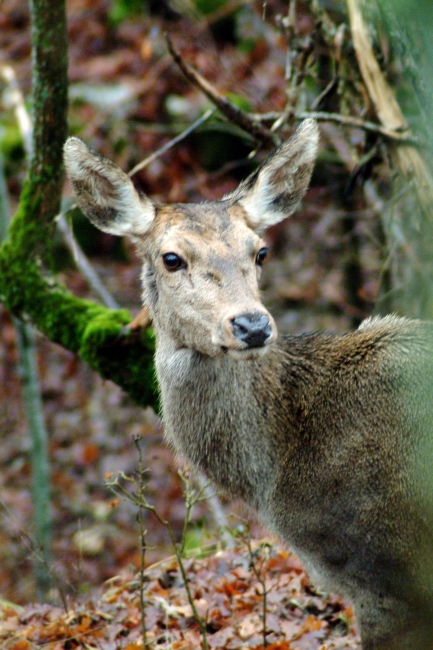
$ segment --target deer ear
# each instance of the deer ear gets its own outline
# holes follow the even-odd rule
[[[248,225],[259,234],[263,233],[267,228],[289,216],[295,209],[308,187],[313,169],[318,146],[319,132],[316,121],[312,119],[304,120],[291,138],[272,153],[260,167],[241,183],[235,192],[223,198],[240,204],[246,211]]]
[[[66,142],[64,148],[64,161],[67,175],[72,185],[77,202],[82,211],[96,227],[105,232],[117,235],[127,235],[131,237],[138,237],[148,231],[153,221],[155,214],[155,208],[148,198],[138,193],[128,176],[115,164],[91,150],[79,138],[71,137]]]

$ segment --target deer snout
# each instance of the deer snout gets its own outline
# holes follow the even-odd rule
[[[247,348],[252,348],[263,347],[274,333],[269,317],[265,314],[260,312],[254,312],[243,314],[231,319],[231,328],[234,335],[238,340],[245,344]]]
[[[212,341],[215,346],[218,346],[221,351],[236,359],[242,360],[247,359],[256,359],[266,353],[270,344],[274,342],[277,337],[277,329],[274,321],[272,317],[267,311],[258,310],[248,311],[234,310],[224,315],[217,328],[213,336]]]

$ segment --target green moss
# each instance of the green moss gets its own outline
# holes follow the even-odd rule
[[[37,328],[51,340],[76,353],[103,377],[112,380],[123,388],[140,405],[157,407],[157,388],[153,364],[154,342],[153,335],[148,330],[138,338],[124,329],[131,317],[127,310],[110,310],[91,301],[78,298],[53,279],[44,277],[38,263],[32,258],[24,259],[16,254],[15,248],[9,240],[0,248],[0,296],[9,310],[17,316],[28,317]]]
[[[135,340],[135,335],[124,332],[124,326],[131,318],[126,311],[127,318],[122,319],[126,312],[110,312],[98,316],[89,322],[83,335],[80,356],[86,361],[105,378],[110,379],[125,389],[134,400],[143,406],[151,405],[155,408],[157,404],[157,387],[153,361],[154,341],[152,334],[146,331],[139,340]],[[115,313],[119,320],[111,317]]]
[[[109,12],[109,19],[113,26],[117,27],[122,23],[127,20],[133,19],[138,16],[142,15],[147,6],[147,2],[144,0],[112,0]]]
[[[224,0],[193,0],[196,7],[202,14],[207,16],[212,14],[221,8],[224,4]]]
[[[228,100],[234,105],[242,110],[246,112],[250,112],[252,110],[252,106],[250,102],[244,97],[238,94],[229,92],[226,96]]]
[[[33,256],[43,248],[48,252],[50,245],[50,238],[51,226],[47,220],[38,219],[43,203],[43,196],[39,189],[39,185],[26,179],[23,188],[18,209],[11,222],[9,230],[9,245],[13,248],[15,252],[12,256],[24,261],[28,258]]]

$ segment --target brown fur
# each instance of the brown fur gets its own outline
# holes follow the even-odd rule
[[[176,451],[228,493],[241,498],[257,511],[265,523],[292,546],[320,585],[351,597],[360,624],[363,646],[367,650],[426,650],[433,647],[433,349],[433,329],[430,324],[393,317],[366,320],[357,331],[343,336],[323,334],[276,338],[275,323],[259,300],[257,254],[264,245],[259,235],[266,227],[282,219],[302,195],[309,182],[317,144],[317,126],[310,120],[233,194],[216,203],[152,207],[148,199],[123,194],[127,176],[111,166],[105,171],[103,162],[73,138],[65,148],[66,164],[82,210],[103,230],[124,234],[128,226],[143,258],[143,296],[153,318],[157,339],[156,366],[160,388],[166,437]],[[260,345],[246,344],[239,333],[244,316],[268,323],[269,335]],[[162,254],[175,252],[185,263],[178,271],[167,270]],[[105,196],[119,196],[111,224],[107,225]],[[83,169],[96,168],[104,180],[87,184]],[[108,177],[114,185],[108,191],[105,185]],[[140,219],[138,205],[142,205],[143,224]]]

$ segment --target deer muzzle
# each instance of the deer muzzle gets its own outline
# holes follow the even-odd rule
[[[250,348],[263,347],[271,337],[273,333],[273,329],[271,325],[269,317],[265,314],[257,312],[243,314],[232,319],[231,324],[232,331],[237,340],[245,344],[246,348]]]

